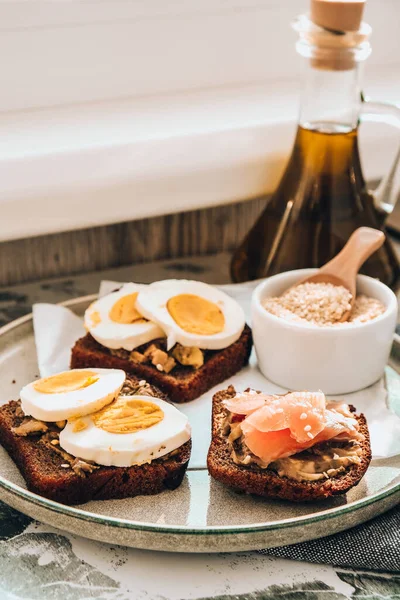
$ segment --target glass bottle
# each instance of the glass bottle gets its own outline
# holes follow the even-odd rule
[[[306,17],[300,17],[294,25],[300,36],[296,49],[306,60],[299,124],[293,148],[285,171],[280,182],[261,215],[234,254],[231,265],[232,281],[239,282],[266,277],[288,270],[322,266],[340,251],[356,227],[367,226],[382,229],[386,218],[395,205],[392,187],[395,171],[400,159],[400,151],[390,172],[373,193],[367,189],[360,162],[358,135],[360,121],[366,119],[376,120],[377,116],[393,125],[393,117],[399,120],[400,110],[394,106],[362,101],[360,90],[360,63],[370,55],[368,37],[371,29],[364,23],[358,32],[338,34],[318,27]],[[391,287],[396,287],[399,282],[399,263],[388,238],[383,247],[366,262],[361,272],[378,278]]]

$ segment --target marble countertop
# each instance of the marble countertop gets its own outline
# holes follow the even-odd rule
[[[5,600],[87,600],[208,600],[266,600],[278,598],[289,600],[317,600],[374,599],[387,600],[400,597],[400,576],[378,572],[357,571],[263,556],[257,553],[189,555],[143,551],[91,541],[41,524],[0,503],[0,599]],[[0,290],[0,324],[4,324],[30,311],[34,302],[57,302],[96,292],[101,279],[149,281],[163,278],[186,277],[214,283],[228,283],[228,255],[168,261],[147,265],[140,265],[72,277],[32,283]]]

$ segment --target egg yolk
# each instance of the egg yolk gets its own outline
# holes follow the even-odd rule
[[[174,321],[178,324],[180,328],[189,333],[200,335],[213,335],[223,331],[225,324],[225,319],[223,313],[217,305],[201,297],[190,294],[180,294],[169,299],[167,303],[167,308]]]
[[[87,425],[83,419],[78,419],[80,418],[76,419],[69,419],[71,420],[69,421],[74,423],[73,428],[73,432],[77,432],[85,430],[87,427]]]
[[[93,328],[100,324],[101,320],[100,313],[97,311],[92,311],[94,312],[90,313],[89,318],[91,321],[91,327]]]
[[[95,372],[89,371],[75,371],[73,370],[41,379],[34,383],[33,387],[37,392],[46,394],[65,393],[76,391],[87,387],[98,381],[99,378]]]
[[[129,324],[141,319],[143,319],[142,315],[136,310],[135,305],[138,294],[138,292],[136,292],[122,297],[113,305],[109,313],[109,316],[112,321],[122,324]]]
[[[119,398],[96,413],[90,415],[96,427],[100,428],[108,432],[121,434],[128,433],[134,433],[141,430],[146,429],[160,422],[164,416],[162,409],[157,405],[151,402],[133,398]]]

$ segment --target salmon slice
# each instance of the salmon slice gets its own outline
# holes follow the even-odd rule
[[[293,438],[299,442],[307,442],[311,440],[323,430],[325,426],[325,407],[326,403],[324,394],[320,392],[295,392],[280,396],[273,396],[264,406],[253,412],[246,418],[246,422],[257,430],[264,433],[274,431],[280,431],[285,429],[289,429]]]
[[[322,393],[303,393],[292,393],[278,397],[273,397],[265,405],[246,416],[241,425],[245,443],[251,452],[258,457],[266,464],[270,463],[280,458],[291,456],[309,448],[316,444],[336,438],[341,439],[352,439],[357,438],[358,422],[351,415],[348,405],[344,404],[331,405],[329,409],[325,408],[326,404],[325,397]]]
[[[297,442],[302,443],[311,441],[323,431],[326,425],[325,417],[326,413],[325,409],[316,408],[308,409],[307,406],[298,405],[292,407],[289,420],[289,426],[292,436]]]
[[[300,444],[291,437],[290,429],[285,429],[278,431],[261,432],[247,423],[244,439],[246,445],[252,453],[263,461],[267,465],[277,459],[290,456],[297,453],[301,450]],[[242,431],[246,423],[242,422]],[[313,443],[310,439],[310,446]]]
[[[264,406],[268,399],[273,397],[265,394],[259,394],[254,391],[239,393],[234,397],[223,401],[224,406],[233,414],[242,415],[247,415]]]
[[[335,438],[343,440],[348,439],[357,439],[359,426],[357,421],[353,416],[347,417],[336,409],[328,409],[326,412],[326,425],[324,429],[314,440],[315,443],[326,441]],[[340,405],[347,408],[347,412],[351,415],[347,405]]]
[[[332,411],[327,410],[327,426],[317,435],[313,439],[309,438],[305,441],[300,442],[293,438],[291,430],[288,428],[278,431],[261,432],[247,422],[247,419],[242,422],[242,430],[244,434],[244,440],[246,445],[253,454],[261,459],[266,465],[280,458],[284,458],[298,453],[311,447],[318,443],[330,440],[334,438],[343,439],[353,439],[357,438],[357,432],[356,427],[359,425],[355,419],[351,419],[355,424],[351,423],[345,424],[338,421],[334,415],[328,414]]]
[[[346,417],[352,418],[352,414],[349,408],[348,404],[336,402],[329,402],[327,406],[328,409],[335,411],[345,416]]]
[[[240,421],[245,443],[251,452],[266,464],[281,458],[291,456],[309,448],[316,444],[336,438],[341,439],[349,439],[357,437],[358,422],[352,416],[347,404],[331,403],[327,409],[325,395],[321,392],[293,392],[282,395],[270,395],[258,393],[251,390],[237,395],[233,398],[224,401],[225,407],[233,414],[232,421]]]

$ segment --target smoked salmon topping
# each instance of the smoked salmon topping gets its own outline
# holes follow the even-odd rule
[[[252,453],[263,461],[267,465],[277,459],[290,456],[299,452],[303,449],[292,437],[289,429],[284,429],[279,431],[261,432],[249,425],[244,439],[246,445]],[[309,445],[314,444],[310,440]],[[304,448],[308,447],[306,442]]]
[[[346,404],[330,404],[327,409],[325,395],[321,392],[293,392],[281,396],[250,393],[244,393],[224,402],[226,408],[235,415],[240,414],[245,416],[240,425],[244,438],[244,443],[253,454],[267,464],[281,458],[287,457],[300,452],[317,444],[334,438],[345,439],[357,439],[358,421],[351,416],[351,412]]]
[[[325,407],[326,403],[324,394],[320,392],[313,393],[295,392],[280,396],[275,396],[262,407],[256,411],[251,413],[246,419],[246,423],[252,426],[260,432],[278,431],[289,428],[292,436],[297,442],[306,442],[313,438],[324,429],[325,423]],[[245,427],[242,431],[246,432]]]
[[[338,402],[330,402],[326,407],[337,412],[345,416],[346,417],[352,418],[352,414],[350,410],[348,405],[343,403],[339,404]]]
[[[250,390],[250,391],[239,393],[234,397],[223,401],[224,405],[232,414],[247,415],[265,405],[268,400],[274,398],[274,396],[267,395]]]

